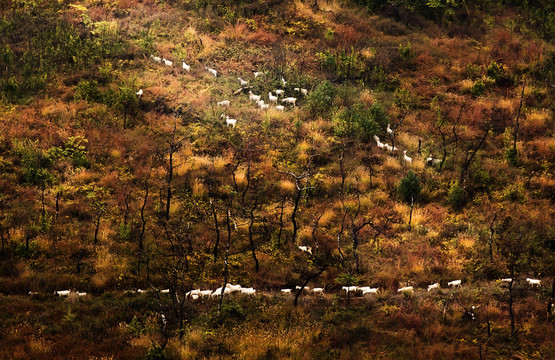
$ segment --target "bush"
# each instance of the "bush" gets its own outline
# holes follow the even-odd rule
[[[448,201],[451,206],[453,210],[458,211],[462,209],[465,205],[467,200],[467,194],[466,190],[461,187],[456,183],[452,183],[449,190],[448,197]]]
[[[362,104],[356,104],[338,111],[335,115],[332,121],[335,135],[340,137],[349,136],[357,136],[363,141],[367,142],[376,134],[379,132],[381,127],[384,127],[387,122],[387,115],[382,106],[378,103],[375,103],[369,108]]]
[[[478,79],[473,85],[470,91],[471,91],[471,93],[474,97],[478,97],[482,95],[484,92],[486,88],[486,86],[483,80],[482,79]]]
[[[411,169],[406,176],[402,179],[399,185],[398,190],[401,196],[402,200],[406,203],[410,204],[419,200],[421,189],[420,181],[414,172]]]
[[[165,360],[166,358],[164,351],[159,345],[154,345],[150,347],[145,355],[145,359],[150,360]]]
[[[310,112],[316,115],[324,115],[328,113],[332,107],[334,98],[338,90],[328,81],[324,81],[315,88],[314,91],[310,92],[307,98],[307,107]]]

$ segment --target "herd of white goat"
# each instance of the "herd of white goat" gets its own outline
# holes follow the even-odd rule
[[[297,98],[293,96],[285,97],[285,89],[276,89],[268,93],[268,99],[266,100],[263,95],[257,95],[249,91],[249,100],[255,103],[259,109],[265,111],[269,110],[271,105],[277,111],[284,112],[287,106],[295,107],[297,102]],[[173,62],[164,58],[151,55],[149,59],[158,64],[162,64],[169,68],[173,68]],[[227,114],[223,113],[220,118],[225,120],[227,126],[230,126],[234,128],[237,123],[237,119],[230,118]],[[298,87],[294,87],[294,91],[297,95],[308,96],[308,89]],[[250,81],[239,77],[237,79],[242,89],[244,90],[248,88]],[[227,108],[231,106],[231,101],[226,99],[216,102],[217,106]],[[206,65],[204,68],[208,73],[217,78],[219,75],[218,71]],[[182,61],[182,69],[188,73],[191,73],[191,66]],[[262,77],[266,74],[261,71],[253,71],[254,79]],[[136,93],[138,97],[141,97],[144,93],[143,89],[139,89]],[[287,82],[282,76],[280,81],[284,88]]]
[[[214,290],[206,289],[208,290],[195,289],[190,291],[185,294],[190,300],[198,300],[204,297],[209,298],[216,298],[225,295],[237,294],[248,295],[256,295],[257,290],[252,287],[243,287],[237,284],[226,284],[226,287],[220,287]],[[364,297],[367,295],[376,295],[381,290],[378,288],[374,288],[367,286],[343,286],[341,291],[348,295],[361,295]],[[316,295],[324,295],[325,291],[324,287],[317,287],[311,288],[307,286],[297,286],[294,288],[282,288],[279,293],[289,295],[300,290]],[[60,290],[53,293],[61,297],[68,297],[73,294],[80,298],[87,295],[88,293],[69,290]],[[170,289],[152,290],[146,290],[139,289],[135,290],[127,290],[126,293],[135,293],[142,294],[151,291],[156,291],[162,294],[170,294]],[[462,279],[447,282],[447,287],[462,289]],[[405,286],[397,289],[397,293],[413,293],[416,289],[412,286]],[[541,286],[541,279],[536,279],[526,278],[526,282],[532,287]],[[427,286],[427,293],[435,289],[440,291],[441,285],[437,282]],[[503,278],[498,281],[502,283],[513,283],[515,279],[509,278]],[[28,295],[39,295],[39,293],[30,291]]]

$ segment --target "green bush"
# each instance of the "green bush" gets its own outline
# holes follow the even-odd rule
[[[85,100],[89,102],[93,102],[102,103],[103,101],[103,95],[99,88],[99,83],[95,80],[88,80],[82,79],[78,84],[74,95],[74,99],[78,101],[79,100]]]
[[[320,84],[311,92],[309,94],[307,98],[307,107],[310,112],[316,115],[323,115],[328,114],[331,109],[333,105],[333,101],[338,89],[328,81],[325,81]]]
[[[477,79],[479,80],[475,81],[470,91],[471,91],[471,94],[475,97],[477,97],[481,96],[484,92],[486,88],[486,86],[483,80],[481,79]]]
[[[420,197],[421,187],[420,182],[416,174],[411,170],[410,170],[406,176],[402,179],[399,185],[398,190],[402,200],[406,203],[410,204],[418,201]]]
[[[382,126],[384,127],[387,122],[387,115],[384,109],[379,103],[375,103],[369,108],[362,104],[357,104],[343,109],[337,112],[332,119],[333,127],[335,135],[340,137],[349,136],[357,136],[363,141],[369,141],[373,135],[377,134]]]
[[[148,360],[165,360],[166,356],[164,350],[158,345],[154,345],[150,347],[145,355],[145,359]]]
[[[467,194],[466,190],[461,187],[456,183],[452,183],[448,193],[448,201],[453,210],[458,211],[462,209],[465,205],[467,201]]]

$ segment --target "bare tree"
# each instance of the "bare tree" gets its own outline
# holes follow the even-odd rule
[[[459,183],[462,187],[463,183],[464,185],[465,175],[471,163],[479,149],[481,148],[485,141],[488,135],[490,130],[490,126],[487,126],[482,137],[479,142],[473,150],[471,150],[471,149],[467,151],[465,161],[462,168],[459,180]],[[468,155],[471,154],[470,156]]]
[[[168,161],[166,182],[167,184],[166,197],[166,201],[165,220],[169,222],[170,216],[170,210],[172,194],[172,187],[173,173],[174,169],[180,166],[182,164],[174,165],[173,162],[173,156],[181,147],[184,137],[176,141],[176,133],[177,129],[176,127],[177,123],[175,121],[173,128],[172,134],[169,140],[167,141],[168,145],[168,153],[169,157]]]

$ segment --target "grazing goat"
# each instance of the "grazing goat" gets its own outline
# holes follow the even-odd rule
[[[299,87],[295,87],[294,90],[296,92],[300,92],[300,88]]]
[[[141,97],[143,94],[143,90],[141,89],[135,94],[139,97]]]
[[[314,288],[313,287],[312,292],[316,294],[322,294],[323,296],[324,292],[324,288]]]
[[[298,246],[298,247],[301,251],[310,253],[312,256],[312,247],[306,246]]]
[[[164,58],[162,60],[167,67],[173,67],[173,62]]]
[[[251,288],[241,288],[240,290],[241,294],[250,295],[255,295],[256,291],[254,288],[250,287]]]
[[[230,100],[224,100],[217,102],[217,105],[220,106],[225,107],[229,107],[230,105]]]
[[[363,296],[369,294],[377,294],[378,292],[378,288],[370,288],[366,290],[361,291]]]
[[[358,289],[358,287],[356,286],[343,286],[342,289],[344,291],[347,293],[352,292],[356,292]]]
[[[285,91],[281,89],[276,89],[275,92],[277,96],[284,96]]]
[[[526,278],[526,280],[529,284],[529,285],[533,286],[538,285],[538,287],[541,287],[541,280],[537,279]]]
[[[286,86],[287,82],[283,77],[282,75],[281,80],[281,82],[284,87]]]
[[[159,64],[162,62],[162,58],[154,56],[155,55],[152,55],[150,56],[153,61]]]
[[[149,290],[145,290],[139,289],[136,291],[141,294],[144,293],[145,293]]]
[[[260,95],[256,95],[251,92],[253,91],[249,91],[249,97],[250,101],[255,102],[257,102],[261,100],[261,96]]]
[[[294,97],[288,97],[283,99],[282,98],[282,103],[291,104],[291,105],[296,106],[296,100],[298,100]]]
[[[59,296],[69,296],[69,295],[71,291],[69,290],[62,290],[60,291],[55,291],[54,294],[57,294]]]
[[[441,159],[436,159],[431,157],[431,156],[426,159],[426,163],[430,166],[435,166],[440,164],[441,163]]]
[[[428,285],[428,292],[432,290],[433,289],[439,289],[440,285],[439,283],[433,283],[435,284]]]
[[[262,76],[266,74],[263,72],[253,71],[253,72],[255,79],[259,76]]]
[[[286,294],[290,294],[292,290],[293,289],[281,289],[281,292]]]
[[[80,297],[86,296],[88,294],[85,292],[77,292],[77,295]]]
[[[160,293],[167,294],[171,293],[170,292],[170,290],[168,289],[164,289],[160,290]]]
[[[247,81],[239,77],[237,79],[239,80],[241,87],[245,87],[248,86],[249,82],[250,81]]]
[[[285,112],[284,111],[285,107],[281,105],[278,105],[275,107],[277,111]]]
[[[226,124],[227,126],[231,125],[234,128],[237,121],[236,119],[228,118],[230,117],[226,115]]]
[[[448,282],[448,286],[451,286],[461,288],[462,286],[462,281],[460,280],[456,280]]]
[[[197,294],[192,294],[191,297],[192,300],[195,300],[199,299],[199,295]]]
[[[403,158],[406,163],[411,164],[412,164],[412,158],[410,158],[410,157],[406,155],[406,150],[404,150],[403,153],[404,157]]]
[[[413,292],[414,290],[412,286],[406,286],[408,287],[399,288],[398,291],[399,292]]]
[[[261,110],[268,110],[270,105],[271,104],[268,104],[260,103],[259,106]]]
[[[203,291],[198,291],[200,292],[196,295],[203,296],[207,296],[211,295],[212,291],[213,290],[201,290]]]
[[[307,96],[308,92],[308,90],[304,88],[301,88],[300,90],[303,95],[306,96]]]
[[[513,279],[511,278],[505,278],[501,279],[501,282],[509,282],[509,283],[513,281]]]
[[[191,68],[191,66],[186,64],[183,60],[182,62],[182,67],[185,71],[190,72]]]
[[[206,65],[205,70],[206,70],[215,77],[219,76],[218,75],[217,71],[216,70],[211,68],[207,66]]]
[[[278,98],[277,96],[273,96],[271,92],[268,93],[269,101],[271,103],[276,103],[277,105]]]
[[[29,294],[30,296],[37,295],[40,293],[38,292],[29,291]]]

